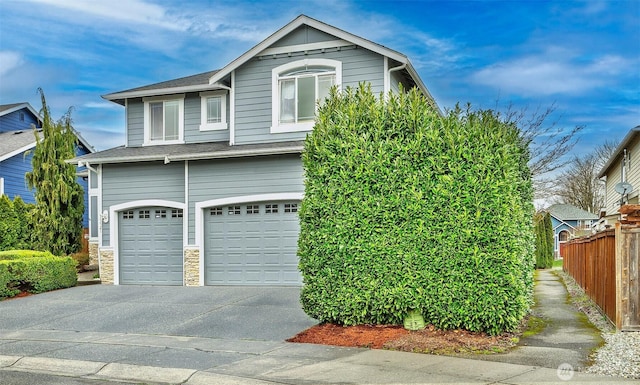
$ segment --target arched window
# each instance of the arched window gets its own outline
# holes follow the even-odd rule
[[[341,84],[341,62],[328,59],[306,59],[284,64],[272,70],[272,90],[273,112],[271,133],[286,132],[307,131],[312,129],[316,112],[317,102],[323,100],[327,97],[332,86]]]
[[[568,231],[564,230],[558,234],[559,243],[560,242],[566,242],[569,240],[570,234]]]

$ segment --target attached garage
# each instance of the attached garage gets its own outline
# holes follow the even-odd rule
[[[183,285],[183,213],[182,209],[162,207],[144,207],[122,211],[118,213],[119,272],[120,284],[173,285]]]
[[[204,263],[205,273],[204,277],[206,285],[301,285],[302,281],[298,268],[297,245],[299,229],[298,210],[300,201],[267,201],[211,207],[204,210]]]

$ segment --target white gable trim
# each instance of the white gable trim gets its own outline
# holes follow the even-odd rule
[[[35,141],[32,143],[27,145],[8,153],[0,156],[0,162],[1,162],[14,156],[20,154],[33,148],[37,145]]]
[[[341,40],[352,43],[402,63],[410,64],[407,57],[397,52],[375,43],[319,21],[304,15],[301,15],[239,57],[220,70],[209,79],[209,83],[213,84],[221,80],[232,71],[267,49],[276,42],[304,24],[321,31],[337,37]],[[415,82],[422,84],[418,78]],[[427,88],[422,88],[425,93]]]
[[[31,112],[39,123],[42,123],[42,120],[38,112],[28,103],[23,103],[14,107],[0,112],[0,116],[8,115],[9,114],[16,111],[26,108]]]
[[[298,200],[303,200],[304,193],[272,193],[270,194],[264,194],[240,196],[231,197],[209,200],[195,203],[195,221],[196,243],[195,247],[199,250],[199,285],[204,287],[204,209],[210,207],[256,202],[269,201]]]

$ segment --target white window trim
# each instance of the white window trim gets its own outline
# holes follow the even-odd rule
[[[311,59],[305,59],[287,63],[272,69],[272,124],[270,130],[271,133],[279,133],[296,132],[311,131],[315,123],[314,121],[308,122],[298,123],[280,124],[279,119],[280,106],[279,99],[279,78],[281,74],[299,68],[307,66],[322,66],[335,68],[335,80],[339,90],[342,83],[342,62],[336,60],[319,58],[313,58]]]
[[[199,131],[204,131],[225,130],[228,128],[226,106],[226,99],[227,91],[211,91],[209,92],[200,92],[199,94],[201,98],[201,123],[199,127]],[[217,123],[207,123],[207,98],[213,96],[217,96],[221,97],[221,122]]]
[[[3,195],[4,195],[4,178],[2,177],[0,177],[0,196]]]
[[[155,145],[178,144],[184,143],[184,102],[185,94],[178,94],[176,95],[170,95],[164,96],[143,98],[144,106],[144,139],[143,146]],[[155,140],[151,141],[150,136],[150,118],[149,103],[154,102],[161,102],[159,101],[165,102],[174,101],[178,101],[179,110],[178,117],[178,140]]]

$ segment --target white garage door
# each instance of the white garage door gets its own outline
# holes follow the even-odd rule
[[[160,207],[147,207],[123,211],[118,214],[119,236],[119,275],[121,284],[183,285],[183,212],[179,209]]]
[[[209,208],[205,210],[205,284],[210,285],[300,285],[302,281],[298,268],[297,243],[299,229],[298,212],[299,202],[295,201],[288,202],[278,201],[276,202],[260,202]]]

